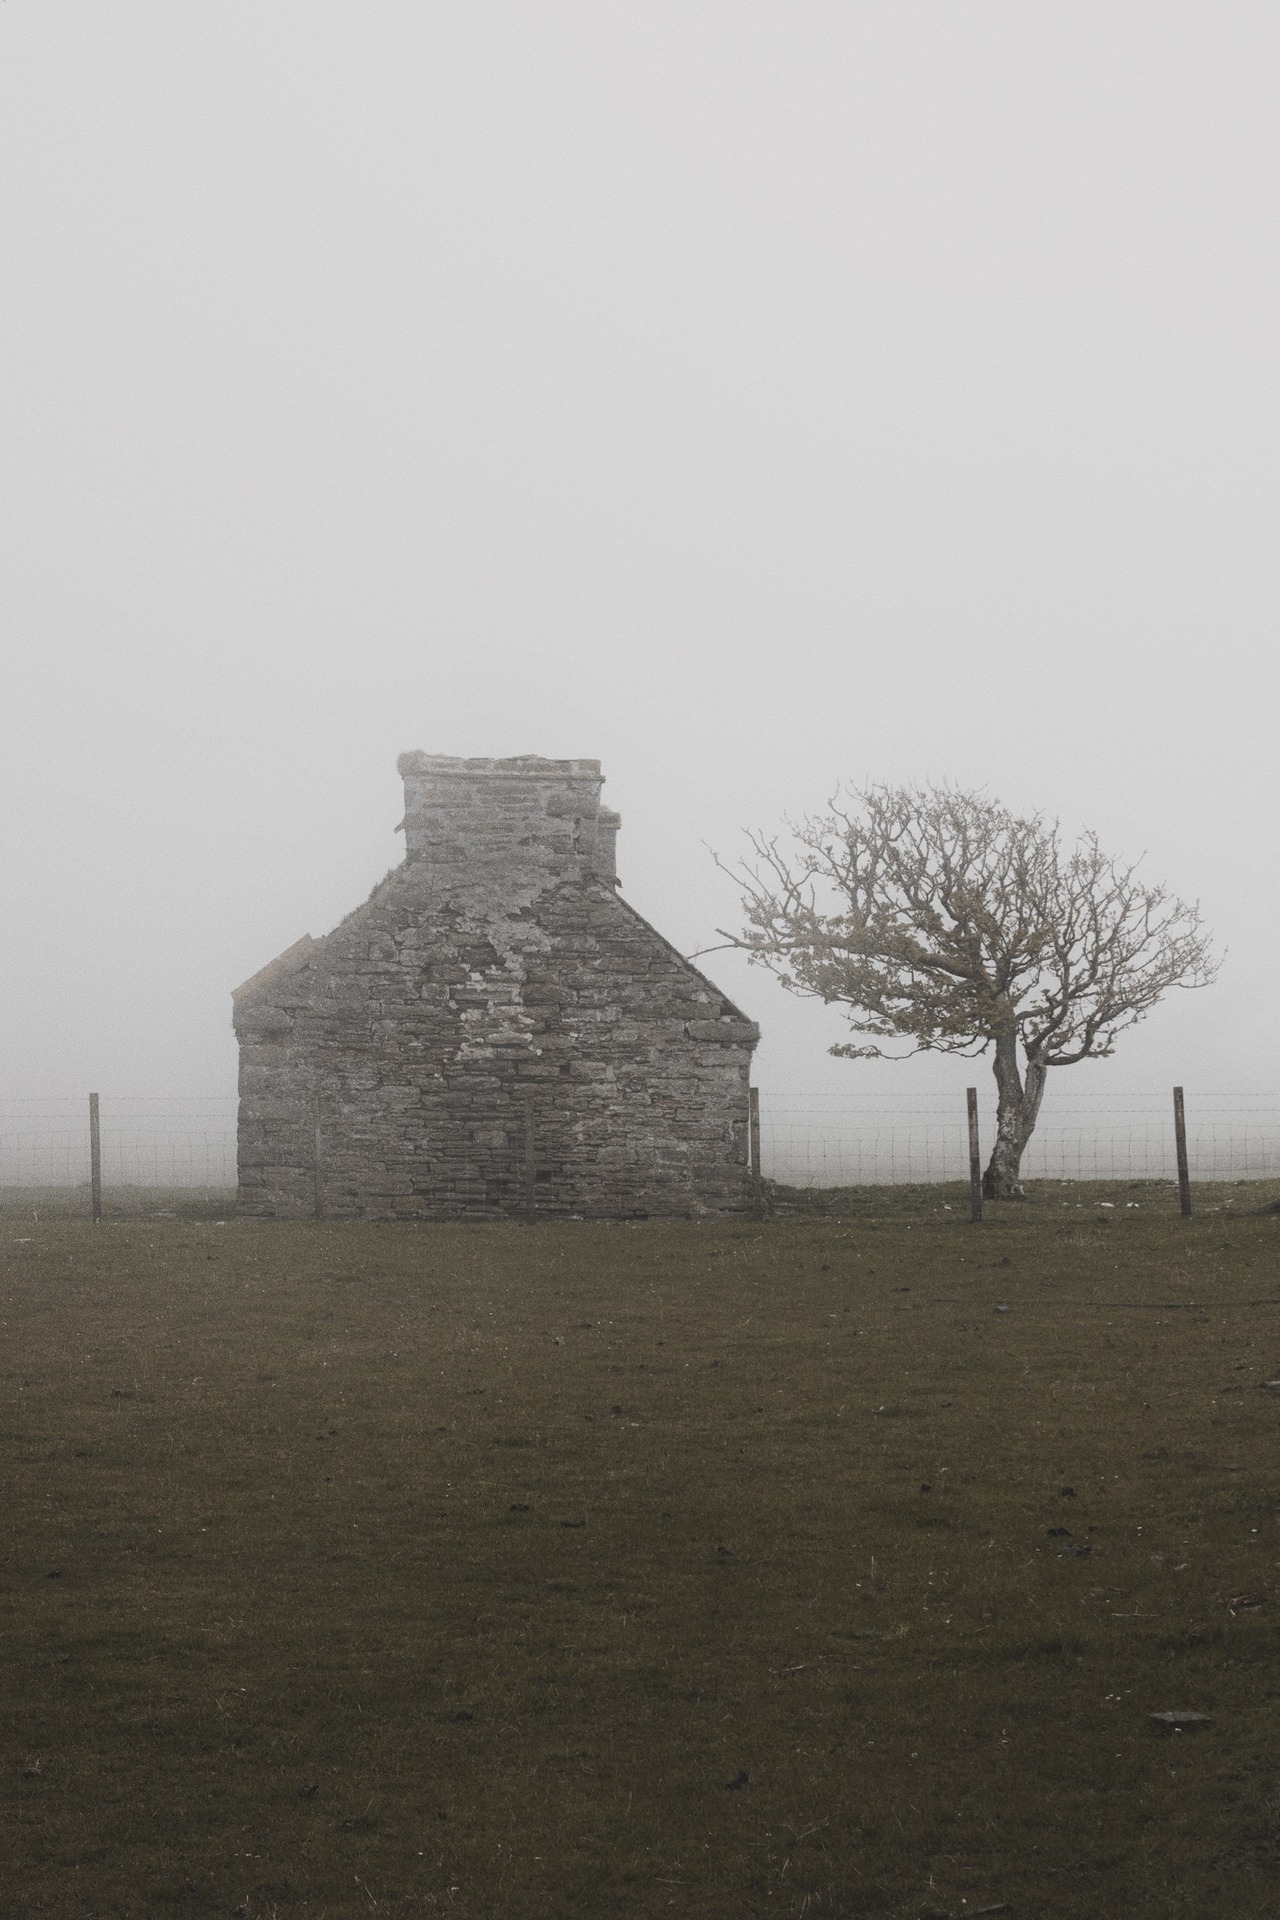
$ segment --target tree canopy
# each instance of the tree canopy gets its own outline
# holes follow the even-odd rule
[[[856,1039],[831,1048],[845,1058],[904,1057],[900,1050],[980,1054],[994,1046],[998,1094],[997,1145],[986,1179],[989,1194],[1017,1191],[1018,1162],[1035,1125],[1048,1069],[1110,1055],[1120,1034],[1140,1020],[1170,989],[1202,987],[1216,976],[1217,964],[1197,907],[1139,879],[1136,866],[1106,856],[1092,832],[1064,851],[1056,822],[1017,816],[985,794],[945,786],[875,787],[838,794],[827,812],[790,824],[788,837],[750,833],[754,857],[733,871],[744,887],[745,928],[721,936],[775,974],[786,988],[843,1008]]]

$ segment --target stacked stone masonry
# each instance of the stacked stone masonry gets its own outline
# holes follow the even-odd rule
[[[240,1048],[239,1205],[244,1214],[461,1218],[545,1215],[610,1217],[743,1211],[749,1204],[748,1077],[758,1029],[618,895],[613,855],[619,816],[600,806],[600,763],[588,760],[471,760],[404,754],[406,858],[358,909],[322,940],[302,939],[233,994],[233,1017]]]

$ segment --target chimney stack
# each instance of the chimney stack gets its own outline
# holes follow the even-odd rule
[[[616,886],[615,845],[620,816],[599,804],[603,779],[597,759],[551,760],[529,755],[506,759],[466,758],[407,751],[396,763],[405,783],[406,859],[475,878],[496,878],[499,870],[544,886],[593,874]]]

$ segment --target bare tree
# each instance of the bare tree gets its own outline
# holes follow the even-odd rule
[[[845,1008],[853,1031],[867,1041],[836,1045],[831,1052],[848,1058],[895,1057],[880,1042],[909,1041],[908,1053],[934,1051],[976,1056],[993,1047],[998,1098],[996,1143],[983,1182],[988,1198],[1020,1197],[1019,1165],[1040,1111],[1049,1069],[1112,1054],[1118,1035],[1143,1017],[1169,989],[1206,986],[1218,970],[1198,909],[1136,879],[1136,869],[1106,857],[1091,832],[1064,854],[1056,823],[1016,817],[983,794],[943,787],[875,788],[837,795],[828,814],[789,824],[794,845],[753,832],[754,857],[733,872],[744,885],[745,929],[721,935],[793,990]]]

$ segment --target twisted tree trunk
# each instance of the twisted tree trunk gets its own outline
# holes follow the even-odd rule
[[[1023,1191],[1019,1181],[1021,1157],[1034,1130],[1046,1084],[1048,1067],[1038,1059],[1028,1058],[1024,1077],[1019,1068],[1017,1026],[1013,1021],[998,1029],[993,1070],[997,1085],[997,1138],[983,1181],[983,1197],[994,1199],[1022,1199]]]

